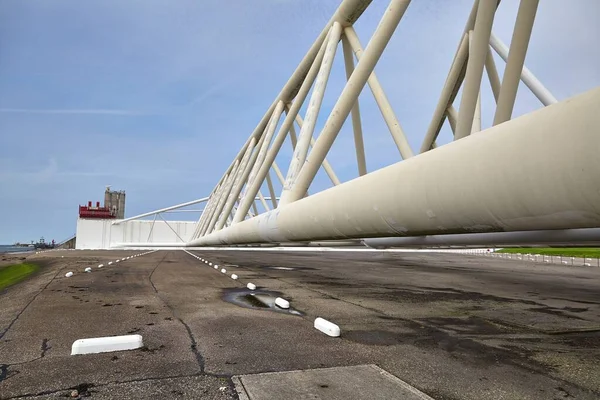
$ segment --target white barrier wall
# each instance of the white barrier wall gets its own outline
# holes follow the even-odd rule
[[[93,219],[78,219],[77,223],[76,244],[76,249],[107,249],[116,244],[129,243],[171,243],[176,244],[188,241],[194,231],[196,222],[190,221],[169,221],[168,224],[164,221],[155,221],[133,220],[121,224],[113,225],[114,219],[109,220]]]

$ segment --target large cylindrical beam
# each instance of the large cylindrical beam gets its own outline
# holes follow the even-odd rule
[[[600,245],[600,228],[586,228],[581,229],[505,232],[500,232],[469,234],[439,235],[408,237],[375,238],[362,240],[364,244],[372,248],[417,247],[441,247],[474,246],[500,247],[517,245],[522,246],[540,246],[581,245],[596,246]]]
[[[488,129],[482,134],[472,136],[371,173],[191,242],[189,246],[328,240],[355,238],[559,229],[600,228],[600,159],[597,155],[600,144],[598,129],[600,125],[600,87],[588,92]]]

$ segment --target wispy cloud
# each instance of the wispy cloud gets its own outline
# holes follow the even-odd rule
[[[127,116],[139,116],[145,114],[141,112],[128,110],[110,109],[37,109],[15,108],[0,108],[0,113],[13,113],[36,114],[66,114],[87,115],[85,114],[94,115],[104,115]]]

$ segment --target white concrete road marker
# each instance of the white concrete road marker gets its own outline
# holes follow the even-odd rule
[[[105,337],[82,339],[77,340],[73,343],[71,355],[84,354],[89,354],[128,350],[136,349],[143,347],[143,340],[141,335],[126,335],[124,336]]]
[[[333,337],[339,337],[341,333],[339,326],[328,321],[320,317],[317,317],[314,322],[314,327],[327,335]]]
[[[100,264],[99,263],[98,268],[100,268],[104,267],[104,264]]]
[[[216,265],[215,264],[214,269],[218,269],[218,266]]]
[[[283,309],[288,309],[290,306],[290,302],[280,297],[277,297],[275,301],[275,304],[279,307]]]
[[[256,285],[252,283],[248,283],[247,286],[248,289],[250,290],[254,290],[256,289]]]
[[[73,276],[73,272],[68,272],[65,274],[65,278],[66,277],[68,278]]]
[[[232,279],[237,280],[238,278],[239,277],[235,274],[232,274],[231,277]]]
[[[221,273],[225,274],[227,272],[226,269],[221,269]]]
[[[90,267],[86,267],[84,271],[87,273],[88,273],[92,272],[92,268]]]
[[[121,261],[119,260],[114,261],[117,263],[118,263]]]
[[[209,266],[212,266],[213,265],[212,262],[209,262]]]
[[[108,262],[108,265],[110,265],[114,262],[110,261],[112,262]]]

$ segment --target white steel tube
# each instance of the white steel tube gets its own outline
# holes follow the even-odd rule
[[[283,110],[283,102],[279,101],[275,109],[267,126],[266,131],[261,137],[256,147],[249,147],[250,152],[245,155],[239,170],[224,208],[223,214],[216,225],[216,230],[220,230],[224,226],[226,221],[232,210],[235,203],[238,199],[242,189],[248,178],[253,167],[260,153],[260,149],[263,147],[264,143],[271,139],[273,133],[276,127]]]
[[[296,150],[295,149],[297,142],[297,137],[293,123],[292,123],[289,130],[290,139],[292,146],[292,150]]]
[[[271,166],[273,166],[283,184],[284,179],[275,162],[275,158],[280,150],[288,131],[292,136],[294,119],[307,96],[314,81],[318,73],[325,51],[326,44],[325,41],[322,45],[299,90],[295,101],[289,109],[283,123],[271,146],[266,155],[265,159],[257,173],[255,180],[250,184],[233,219],[233,224],[242,221],[250,207],[250,199],[256,196]],[[295,147],[295,133],[292,142]]]
[[[501,86],[496,64],[494,60],[492,52],[490,47],[488,45],[488,48],[485,65],[486,70],[495,101],[497,104],[500,91],[500,86]]]
[[[463,37],[452,64],[437,104],[420,149],[420,154],[430,150],[439,133],[447,107],[452,104],[457,92],[456,87],[461,85],[464,66],[468,56],[468,32]],[[456,128],[454,133],[456,134]]]
[[[521,74],[521,79],[537,98],[546,106],[557,103],[557,99],[551,94],[526,66],[523,66]],[[490,45],[505,62],[508,60],[508,55],[509,51],[507,46],[492,32],[490,39]]]
[[[374,71],[373,71],[369,77],[367,82],[380,111],[396,145],[403,159],[407,159],[413,156],[414,154],[409,144],[405,134],[381,85]],[[344,34],[355,54],[359,63],[363,53],[363,49],[359,39],[353,27],[351,26],[344,29]]]
[[[282,173],[280,169],[275,161],[273,161],[272,167],[279,181],[282,186],[284,185],[285,180]]]
[[[295,181],[290,182],[290,188],[285,190],[280,203],[288,204],[304,197],[308,189],[325,157],[368,79],[410,2],[410,0],[392,0],[379,24],[354,72],[346,84],[341,94],[333,108],[315,145],[306,162],[300,171]]]
[[[181,242],[185,242],[185,240],[183,240],[179,234],[162,216],[163,215],[157,214],[173,232]]]
[[[473,29],[479,5],[479,0],[475,0],[463,31],[463,35],[459,43],[441,94],[420,149],[420,154],[437,147],[435,141],[443,124],[446,110],[451,105],[452,105],[464,78],[465,69],[465,65],[468,55],[468,32]]]
[[[216,209],[223,196],[222,196],[226,186],[229,182],[236,170],[238,161],[234,165],[234,169],[230,173],[225,175],[222,184],[218,188],[213,199],[210,204],[210,210],[206,214],[206,218],[202,224],[199,234],[199,236],[205,235],[209,224],[211,220],[214,215]]]
[[[503,123],[511,118],[519,84],[532,31],[539,0],[521,0],[516,20],[510,47],[507,64],[504,72],[493,125]]]
[[[474,115],[472,127],[471,131],[471,135],[473,133],[480,132],[482,128],[481,121],[481,92],[477,95],[477,100]]]
[[[322,166],[324,170],[334,186],[340,184],[341,182],[335,173],[332,167],[326,157],[323,161]],[[313,148],[316,142],[314,138],[311,138],[310,144]]]
[[[334,186],[339,184],[341,183],[327,159],[325,158],[323,161],[322,166]],[[300,114],[296,115],[296,122],[299,126],[301,129],[303,125],[303,121],[300,115],[298,115]],[[315,144],[315,140],[311,136],[310,145],[312,148]]]
[[[242,191],[242,199],[246,196],[248,187],[250,187],[256,178],[259,171],[265,161],[266,155],[279,121],[284,109],[284,102],[279,101],[269,124],[263,141],[257,153],[256,159],[253,165],[248,178],[248,185],[246,186],[246,190]],[[255,198],[255,194],[251,194],[251,198]]]
[[[195,204],[202,203],[208,201],[209,197],[205,197],[203,198],[183,203],[168,207],[149,212],[141,214],[121,220],[119,220],[112,222],[112,225],[117,225],[129,221],[138,219],[155,214],[169,211]]]
[[[245,153],[240,163],[233,169],[228,182],[224,185],[224,189],[222,192],[214,212],[209,223],[207,224],[205,233],[209,233],[212,231],[219,220],[224,207],[229,197],[231,190],[237,179],[238,175],[242,173],[244,167],[254,147],[256,141],[256,137],[253,137],[250,144],[247,148]]]
[[[258,191],[258,195],[261,202],[266,211],[270,211],[270,208],[264,197],[260,191]]]
[[[332,27],[328,37],[325,52],[307,109],[305,116],[305,122],[302,126],[299,135],[297,144],[288,169],[284,187],[281,197],[280,205],[287,204],[288,193],[292,188],[295,183],[298,174],[305,163],[314,129],[317,121],[322,102],[340,38],[342,28],[340,24],[335,22]]]
[[[188,246],[327,240],[357,238],[507,231],[595,228],[600,227],[600,192],[597,185],[600,180],[600,159],[597,155],[600,139],[595,128],[600,126],[600,87],[588,92],[488,129],[483,134],[475,135],[379,170],[238,224],[230,228],[191,242]]]
[[[366,158],[364,149],[364,145],[359,103],[358,98],[352,109],[351,114],[354,137],[356,155],[358,172],[359,176],[363,176],[367,173],[366,164]],[[342,45],[345,63],[346,76],[348,80],[354,71],[354,57],[352,48],[345,34],[342,38]]]
[[[361,16],[364,11],[370,4],[372,0],[343,0],[337,10],[319,35],[298,66],[290,78],[286,83],[261,120],[245,144],[239,152],[235,159],[239,160],[245,152],[252,137],[259,139],[270,116],[279,100],[287,103],[294,99],[298,92],[326,37],[329,30],[336,21],[343,27],[350,26]],[[233,169],[233,162],[223,175],[223,177]]]
[[[497,5],[497,0],[480,0],[479,3],[474,29],[473,43],[470,49],[467,65],[464,85],[462,90],[461,101],[459,109],[459,116],[455,136],[455,140],[464,138],[469,135],[472,129],[477,99],[478,94],[479,96],[481,82],[493,20]]]
[[[472,126],[470,134],[475,133],[481,131],[481,88],[478,93],[475,108]],[[469,53],[473,52],[472,51],[473,41],[473,31],[469,31]],[[489,45],[487,45],[487,49],[489,53]],[[457,139],[455,134],[454,140]],[[486,54],[486,62],[487,60],[487,52]],[[485,62],[484,65],[485,68]]]
[[[453,133],[454,134],[456,130],[456,125],[458,117],[458,113],[454,107],[453,105],[450,105],[446,111],[446,114]]]
[[[267,183],[272,203],[274,208],[277,208],[278,206],[276,197],[272,181],[270,175],[270,173],[267,173],[266,178]]]

